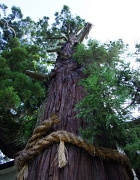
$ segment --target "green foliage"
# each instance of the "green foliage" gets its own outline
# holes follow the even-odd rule
[[[38,82],[30,78],[26,75],[25,76],[25,71],[29,69],[38,72],[41,68],[39,63],[40,59],[39,50],[41,49],[36,45],[21,45],[21,43],[18,38],[11,38],[7,43],[5,47],[5,50],[2,51],[0,55],[0,65],[1,63],[0,70],[0,78],[1,82],[0,87],[0,108],[3,113],[1,116],[2,119],[5,119],[5,114],[7,114],[8,113],[11,118],[11,119],[15,119],[15,121],[24,122],[24,118],[27,116],[32,116],[34,111],[38,108],[41,103],[42,100],[45,96],[45,88],[42,82]],[[17,115],[13,116],[13,113]]]
[[[89,124],[91,131],[92,129],[93,134],[91,134],[91,138],[90,139],[88,135],[86,138],[91,140],[93,143],[97,144],[99,143],[96,143],[97,138],[93,141],[94,135],[98,135],[99,137],[103,134],[104,137],[102,142],[100,145],[112,148],[115,147],[119,134],[123,134],[125,127],[124,121],[129,120],[127,114],[127,110],[124,109],[123,106],[126,101],[130,96],[129,89],[126,89],[126,87],[122,85],[123,86],[117,86],[117,73],[120,73],[112,67],[107,65],[99,67],[96,63],[91,64],[88,69],[87,68],[85,72],[89,73],[90,71],[90,74],[87,79],[82,79],[81,84],[85,87],[87,95],[86,96],[77,106],[77,108],[80,108],[80,117],[84,117],[87,121]]]
[[[15,89],[11,86],[8,87],[2,90],[0,90],[0,107],[6,109],[8,109],[13,108],[13,109],[19,105],[20,103],[20,99],[17,94],[14,90]]]
[[[42,71],[43,72],[44,70],[39,63],[41,58],[40,49],[39,45],[33,44],[24,44],[17,38],[11,38],[3,45],[4,49],[0,53],[0,82],[1,80],[0,87],[0,130],[4,135],[4,141],[7,143],[12,144],[16,146],[24,147],[27,141],[32,134],[37,117],[37,110],[42,102],[43,99],[46,95],[46,90],[43,82],[39,82],[27,76],[25,73],[26,70],[30,70],[38,72]]]
[[[39,106],[43,97],[45,96],[45,92],[43,83],[37,82],[35,80],[31,79],[25,75],[25,70],[33,70],[31,71],[46,73],[47,65],[47,60],[53,56],[48,56],[46,50],[51,47],[56,47],[58,43],[64,42],[63,37],[61,40],[55,39],[52,37],[65,36],[66,38],[67,32],[67,27],[70,26],[71,34],[83,27],[86,22],[78,16],[72,16],[69,7],[65,5],[60,13],[55,13],[55,24],[54,22],[50,28],[48,22],[49,18],[45,16],[36,23],[29,17],[24,18],[20,8],[13,6],[11,9],[11,14],[6,15],[7,6],[1,3],[0,8],[3,11],[3,15],[1,15],[0,26],[1,33],[0,46],[0,72],[1,86],[0,84],[1,92],[1,107],[7,114],[7,109],[8,107],[11,114],[10,109],[14,110],[16,114],[15,119],[17,121],[24,121],[24,117],[32,114]],[[5,93],[5,90],[9,92],[8,97]],[[6,99],[5,96],[9,99],[5,104]]]
[[[55,15],[55,20],[56,22],[54,23],[52,28],[55,32],[60,33],[67,34],[67,27],[70,26],[70,30],[73,34],[76,33],[76,32],[79,28],[79,31],[82,26],[83,28],[85,24],[85,20],[80,18],[79,16],[75,16],[75,17],[72,15],[68,6],[64,5],[63,8],[60,13],[56,12]]]
[[[46,50],[49,48],[57,47],[58,43],[63,43],[67,35],[67,26],[71,25],[71,32],[76,31],[85,25],[85,21],[78,16],[73,17],[68,7],[64,6],[61,13],[55,13],[55,22],[50,28],[48,22],[49,18],[45,16],[37,22],[35,22],[29,17],[24,18],[20,8],[15,6],[11,7],[11,14],[6,15],[7,6],[3,4],[0,4],[0,8],[3,13],[0,17],[0,78],[1,82],[0,87],[0,122],[1,126],[0,129],[3,133],[8,132],[8,136],[11,135],[9,140],[5,134],[5,137],[6,141],[16,142],[16,144],[25,144],[27,140],[31,134],[34,127],[34,124],[37,118],[37,109],[39,108],[43,98],[45,97],[47,91],[44,82],[39,82],[35,80],[28,77],[25,73],[26,70],[29,70],[41,73],[48,73],[47,68],[48,65],[47,62],[50,58],[52,60],[55,56],[54,54],[48,55]],[[52,38],[54,37],[62,36],[64,37],[62,39]],[[15,131],[11,130],[15,128]]]
[[[79,64],[83,64],[86,59],[86,62],[84,63],[89,63],[92,57],[93,57],[92,54],[92,50],[91,52],[89,48],[88,50],[88,46],[87,48],[84,44],[80,44],[76,47],[76,51],[73,55],[73,57]]]
[[[140,167],[140,151],[139,153],[140,149],[140,137],[139,139],[140,135],[140,127],[138,128],[133,129],[135,130],[128,132],[131,133],[130,138],[128,143],[125,147],[124,149],[127,155],[129,156],[134,169],[136,169]]]
[[[32,115],[33,116],[28,115],[24,117],[24,121],[22,125],[22,130],[24,133],[24,138],[27,139],[30,137],[31,137],[32,133],[34,129],[37,115],[37,112],[39,111],[35,110]]]
[[[120,55],[124,52],[128,45],[125,45],[121,39],[118,39],[120,40],[114,42],[110,41],[111,42],[102,44],[100,43],[96,40],[89,40],[87,44],[88,45],[80,44],[79,43],[78,47],[76,47],[76,51],[73,55],[73,58],[79,62],[81,64],[85,66],[86,65],[95,61],[97,64],[106,63],[110,65],[111,65],[113,61],[114,63],[118,62],[121,62],[120,57]]]
[[[135,168],[139,166],[139,140],[139,136],[140,128],[136,126],[132,127],[128,122],[134,119],[132,115],[131,110],[135,109],[138,104],[139,95],[138,84],[138,71],[130,69],[129,65],[120,60],[120,55],[127,46],[124,45],[122,41],[119,41],[101,45],[96,41],[90,41],[87,46],[81,44],[77,47],[77,51],[73,56],[77,61],[85,67],[84,72],[87,78],[81,80],[81,84],[84,88],[86,92],[86,96],[76,105],[76,108],[79,112],[76,117],[81,117],[86,120],[88,125],[86,129],[80,129],[81,132],[84,139],[91,143],[105,147],[112,148],[122,148],[128,155],[132,159],[133,167]],[[112,54],[110,50],[114,52]]]

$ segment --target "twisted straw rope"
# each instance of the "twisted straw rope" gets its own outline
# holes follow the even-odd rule
[[[49,118],[49,119],[44,121],[40,126],[35,129],[33,135],[29,140],[24,150],[22,151],[21,151],[19,156],[15,158],[15,164],[19,167],[17,168],[22,169],[29,161],[33,159],[44,149],[52,144],[61,142],[60,141],[60,140],[64,142],[71,143],[74,145],[79,146],[77,147],[82,148],[85,150],[90,154],[93,156],[94,156],[98,157],[102,159],[114,161],[119,163],[122,164],[127,171],[130,177],[133,177],[132,172],[131,166],[130,165],[129,160],[125,155],[121,154],[116,150],[109,149],[101,147],[97,147],[91,144],[86,143],[83,139],[77,136],[72,133],[64,131],[59,131],[53,132],[45,137],[43,139],[42,135],[48,130],[55,124],[56,124],[61,121],[56,117],[58,116],[54,115]]]
[[[36,128],[33,133],[32,137],[29,139],[25,148],[25,150],[27,150],[33,147],[40,139],[46,132],[47,131],[54,125],[60,122],[60,121],[56,115],[52,115],[51,117],[41,123],[41,125]]]

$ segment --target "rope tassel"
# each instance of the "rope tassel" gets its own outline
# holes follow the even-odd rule
[[[22,180],[26,179],[26,178],[28,175],[28,165],[26,164],[21,170],[18,174],[17,179],[18,180]]]
[[[60,142],[58,149],[58,167],[61,168],[65,167],[67,163],[68,155],[67,150],[65,146],[63,141],[61,139]],[[66,156],[67,154],[67,158]]]

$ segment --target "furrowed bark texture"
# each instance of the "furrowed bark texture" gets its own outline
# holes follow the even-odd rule
[[[58,144],[51,145],[50,147],[46,147],[46,149],[41,153],[29,164],[29,168],[28,175],[26,180],[94,180],[92,179],[99,180],[128,180],[129,178],[126,173],[125,169],[118,163],[109,161],[109,162],[96,157],[92,156],[83,150],[71,144],[67,143],[65,145],[67,150],[68,160],[68,164],[63,168],[58,168],[57,157]],[[55,68],[50,75],[49,95],[41,121],[43,121],[48,118],[53,114],[57,114],[61,121],[61,122],[53,127],[50,131],[51,132],[59,130],[63,130],[74,133],[75,135],[79,135],[79,127],[85,128],[86,124],[83,119],[76,119],[75,116],[77,112],[74,109],[75,104],[79,102],[85,95],[83,88],[79,83],[79,82],[84,76],[82,72],[81,68],[74,60],[70,59],[64,59],[59,57],[56,62]]]

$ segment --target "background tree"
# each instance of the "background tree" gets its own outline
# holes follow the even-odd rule
[[[31,78],[25,74],[26,70],[30,69],[32,71],[39,72],[43,72],[47,73],[47,65],[44,66],[44,59],[48,56],[42,51],[42,47],[40,47],[32,41],[31,42],[33,30],[36,29],[35,24],[32,20],[28,17],[24,19],[20,9],[14,6],[12,8],[12,13],[7,16],[4,14],[0,21],[1,28],[0,59],[0,77],[1,81],[0,90],[0,121],[1,125],[0,130],[0,138],[1,150],[9,157],[13,157],[13,155],[24,147],[28,139],[31,134],[36,122],[37,114],[37,110],[46,94],[45,85],[46,85],[43,81],[44,79],[46,82],[46,75],[43,76],[42,82]],[[7,8],[5,5],[0,6],[3,10]]]

